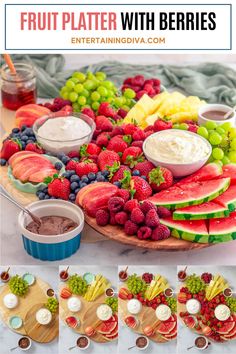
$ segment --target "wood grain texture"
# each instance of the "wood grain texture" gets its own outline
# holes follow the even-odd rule
[[[145,310],[141,318],[141,320],[142,332],[147,326],[151,326],[150,325],[155,327],[160,321],[157,320],[156,314],[154,309],[147,307],[145,307]],[[154,335],[148,338],[158,343],[164,343],[169,342],[157,332],[155,331]]]
[[[33,340],[40,343],[48,343],[52,341],[58,337],[59,331],[59,324],[58,313],[54,314],[52,317],[52,321],[47,325],[42,325],[38,323],[36,319],[36,315],[37,311],[44,307],[46,305],[43,303],[38,303],[31,307],[27,313],[25,318],[24,325],[25,331],[28,336]]]

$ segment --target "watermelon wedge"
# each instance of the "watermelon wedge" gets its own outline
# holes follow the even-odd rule
[[[215,199],[214,200],[215,203],[217,203],[222,206],[229,209],[229,211],[234,211],[236,208],[236,185],[230,185],[230,187],[222,194]]]
[[[229,217],[216,219],[211,219],[209,222],[209,243],[213,243],[224,242],[234,240],[236,239],[236,212],[232,212]]]
[[[236,164],[232,164],[234,163],[230,164],[224,165],[222,169],[223,169],[223,173],[221,177],[223,178],[230,177],[231,181],[231,185],[235,185],[236,183]]]
[[[200,182],[193,182],[185,183],[182,187],[181,185],[177,186],[175,185],[154,195],[147,199],[154,204],[158,206],[164,206],[170,209],[176,209],[192,205],[198,205],[216,198],[228,189],[230,182],[230,178],[221,178],[223,179],[218,179]]]
[[[223,335],[227,334],[232,331],[235,326],[235,322],[232,316],[230,316],[230,318],[226,321],[223,323],[222,327],[220,327],[217,331],[218,333]]]
[[[186,207],[184,208],[177,209],[173,214],[173,219],[176,220],[198,220],[205,219],[218,218],[225,217],[229,216],[230,212],[229,212],[228,208],[214,202],[215,201],[211,201],[199,205]]]
[[[162,322],[159,326],[158,325],[157,332],[161,334],[166,335],[170,334],[176,327],[176,322],[169,321],[171,322]]]
[[[209,163],[201,168],[196,172],[189,176],[183,179],[175,185],[179,185],[180,186],[185,184],[185,183],[211,180],[222,175],[222,169],[220,165],[215,163]],[[226,177],[232,177],[230,176],[223,176]]]

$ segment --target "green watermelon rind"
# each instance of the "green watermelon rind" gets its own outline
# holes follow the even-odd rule
[[[229,216],[230,212],[229,210],[222,207],[222,211],[218,211],[216,212],[212,211],[208,213],[207,212],[203,213],[198,213],[184,212],[178,211],[178,210],[173,213],[173,220],[200,220],[216,218],[223,218]]]

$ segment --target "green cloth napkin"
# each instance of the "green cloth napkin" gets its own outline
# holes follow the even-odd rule
[[[219,63],[205,63],[197,65],[179,66],[159,64],[153,65],[144,65],[126,64],[115,61],[103,61],[99,63],[77,68],[78,71],[86,72],[88,70],[93,72],[100,71],[106,72],[108,78],[112,80],[120,86],[125,78],[129,76],[133,76],[137,74],[142,74],[146,77],[155,77],[159,78],[166,89],[178,88],[186,94],[200,97],[210,103],[224,103],[230,106],[236,105],[236,71],[226,66]],[[63,70],[65,62],[65,58],[61,54],[43,55],[39,54],[33,55],[21,55],[17,54],[12,56],[14,61],[26,61],[34,64],[37,80],[38,96],[44,98],[52,98],[59,95],[59,90],[75,70]]]

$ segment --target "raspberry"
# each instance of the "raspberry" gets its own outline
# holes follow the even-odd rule
[[[109,221],[110,225],[114,225],[112,226],[117,225],[117,223],[115,219],[115,215],[117,214],[114,213],[110,213],[110,223]]]
[[[136,97],[137,100],[141,99],[141,97],[145,94],[146,94],[148,93],[144,90],[139,90],[141,91],[137,92]]]
[[[112,212],[116,213],[122,210],[123,210],[124,204],[125,204],[124,200],[120,197],[112,197],[108,202],[108,209]]]
[[[167,226],[160,224],[159,226],[155,228],[152,232],[152,240],[157,241],[167,239],[169,236],[170,238],[170,231]]]
[[[145,79],[143,75],[137,75],[133,78],[131,78],[131,82],[132,86],[138,86],[142,87],[144,85],[145,81]]]
[[[121,225],[125,225],[126,221],[127,223],[128,217],[128,216],[126,212],[122,211],[120,213],[119,211],[116,215],[115,213],[115,220],[117,223],[117,224]]]
[[[131,144],[131,146],[138,147],[142,149],[143,143],[143,141],[133,141]]]
[[[210,281],[212,280],[212,274],[210,273],[204,273],[201,275],[201,279],[207,284],[211,282]]]
[[[140,208],[134,208],[131,213],[131,221],[132,221],[137,224],[142,224],[144,222],[145,218],[144,214],[143,213]]]
[[[139,203],[137,199],[132,199],[130,200],[129,200],[125,203],[124,210],[129,212],[131,213],[134,208],[140,208],[140,207]]]
[[[158,226],[160,223],[158,215],[156,211],[157,210],[152,209],[151,210],[150,209],[146,215],[145,220],[146,227],[147,226],[151,228],[154,228]]]
[[[145,239],[147,239],[151,237],[152,233],[152,232],[151,228],[147,227],[148,226],[143,226],[141,227],[140,227],[137,233],[137,237],[142,240]]]
[[[143,130],[139,129],[137,129],[132,136],[133,140],[136,141],[142,140],[142,142],[145,138],[145,134]]]
[[[104,210],[101,209],[96,212],[96,221],[99,226],[106,226],[109,222],[109,215],[108,211]]]
[[[130,192],[127,190],[123,189],[119,189],[116,194],[116,196],[117,196],[123,199],[125,203],[126,202],[129,201],[130,197]]]
[[[77,165],[79,163],[73,160],[71,160],[67,163],[66,168],[66,170],[76,170],[76,167]]]
[[[154,209],[152,210],[157,210],[156,206],[154,204],[147,200],[146,200],[140,205],[142,206],[140,206],[143,213],[146,214],[147,214],[149,210]]]
[[[130,220],[126,221],[124,228],[125,233],[130,236],[135,235],[136,235],[138,230],[138,226]]]
[[[162,206],[158,206],[160,207],[157,207],[157,212],[160,218],[166,218],[171,216],[172,215],[170,210],[169,210],[166,208]]]

